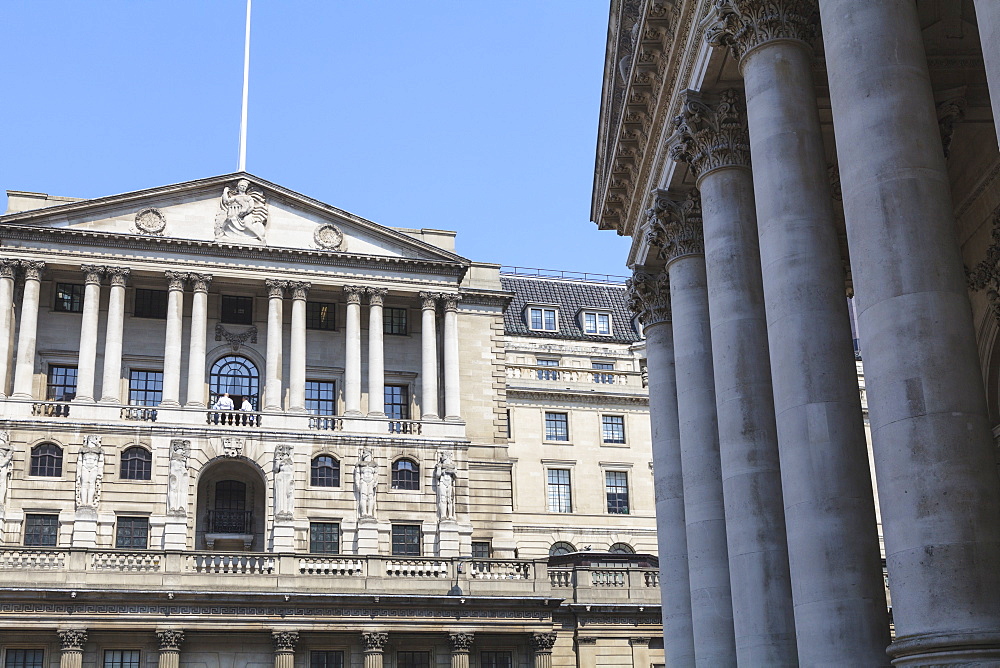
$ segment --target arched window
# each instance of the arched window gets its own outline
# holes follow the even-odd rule
[[[626,543],[614,543],[609,549],[609,553],[620,554],[635,554],[635,551],[633,547]]]
[[[152,456],[150,452],[141,446],[132,446],[123,451],[121,456],[120,479],[139,480],[151,480],[151,464]]]
[[[62,475],[62,468],[63,452],[61,448],[53,443],[42,443],[31,449],[30,470],[30,476],[43,476],[58,477]]]
[[[391,488],[402,490],[419,490],[420,486],[420,468],[418,464],[412,460],[403,458],[396,461],[392,464],[391,475]]]
[[[321,487],[340,487],[340,466],[339,461],[332,456],[328,455],[319,455],[312,460],[311,469],[311,485]]]
[[[231,355],[220,358],[213,364],[210,374],[210,401],[213,406],[218,398],[224,394],[228,393],[236,408],[240,408],[244,399],[248,399],[254,410],[259,410],[259,372],[253,362],[245,357]]]
[[[560,541],[559,542],[553,543],[549,551],[549,556],[557,556],[567,554],[576,551],[576,548],[571,543]]]

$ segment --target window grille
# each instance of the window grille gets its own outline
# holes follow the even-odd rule
[[[391,488],[401,490],[419,490],[420,486],[420,468],[418,464],[412,460],[403,458],[393,462],[391,472]]]
[[[227,324],[252,324],[253,320],[252,308],[253,302],[253,297],[223,295],[221,301],[221,322]]]
[[[162,402],[163,382],[163,371],[130,370],[129,379],[129,404],[139,406],[157,406]]]
[[[306,328],[316,330],[335,330],[335,304],[331,303],[306,301]]]
[[[387,307],[383,309],[383,315],[384,333],[392,335],[407,335],[407,310],[404,308],[395,308]]]
[[[24,546],[40,546],[53,547],[57,545],[58,537],[58,515],[52,514],[27,514],[25,517]]]
[[[604,415],[602,418],[602,439],[604,443],[617,444],[625,444],[624,416],[616,416]]]
[[[71,401],[76,397],[77,387],[77,366],[72,366],[50,365],[48,369],[46,395],[46,399],[50,401]]]

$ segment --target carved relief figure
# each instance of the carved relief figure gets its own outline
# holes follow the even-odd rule
[[[81,448],[78,462],[76,480],[76,496],[77,508],[97,508],[99,500],[103,475],[104,459],[101,436],[93,435],[87,435]]]
[[[181,516],[187,516],[187,498],[189,483],[188,460],[190,452],[190,440],[173,439],[170,443],[167,511],[168,515]]]
[[[222,441],[224,453],[226,457],[239,457],[242,455],[245,443],[245,439],[238,437],[224,437]]]
[[[457,478],[457,468],[450,453],[442,451],[439,455],[434,474],[437,488],[437,500],[439,519],[444,520],[455,520],[455,485]]]
[[[275,520],[293,520],[294,506],[294,465],[292,457],[292,445],[282,444],[276,447],[274,458],[274,506]]]
[[[3,518],[9,480],[11,476],[14,450],[10,442],[10,436],[8,431],[0,431],[0,519]]]
[[[359,460],[354,472],[354,480],[355,492],[358,498],[358,513],[359,519],[366,518],[375,518],[377,481],[377,470],[371,449],[367,447],[360,447],[359,452]]]
[[[221,203],[221,212],[216,216],[215,227],[215,239],[227,237],[245,238],[250,237],[264,243],[268,213],[265,196],[259,189],[251,189],[248,181],[242,178],[237,184],[235,192],[229,187],[224,188]]]

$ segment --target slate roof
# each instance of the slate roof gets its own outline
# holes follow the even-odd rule
[[[515,295],[504,313],[505,333],[532,337],[600,342],[633,343],[640,339],[627,306],[625,286],[621,284],[586,282],[539,277],[528,277],[501,275],[500,279],[504,289]],[[524,308],[529,304],[553,305],[559,309],[557,321],[558,331],[548,332],[529,329]],[[585,307],[610,311],[612,315],[612,336],[586,334],[582,331],[579,313]]]

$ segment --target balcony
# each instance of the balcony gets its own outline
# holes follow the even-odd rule
[[[508,364],[506,368],[507,379],[523,387],[550,388],[560,385],[564,387],[573,386],[580,389],[584,386],[595,390],[617,392],[628,392],[643,391],[640,372],[572,367],[560,367],[532,365]]]

